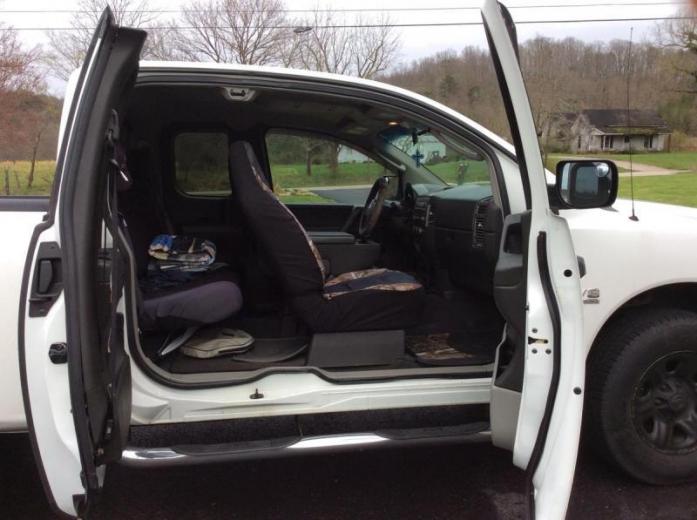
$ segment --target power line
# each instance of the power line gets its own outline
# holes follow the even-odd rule
[[[515,25],[540,24],[600,23],[618,22],[662,21],[677,20],[697,20],[697,16],[669,16],[667,17],[640,17],[618,18],[573,19],[539,20],[527,20],[515,21]],[[309,26],[313,29],[342,29],[391,27],[398,28],[433,27],[478,26],[484,23],[480,21],[465,22],[420,23],[354,24],[338,24]],[[230,29],[248,29],[263,30],[268,29],[291,30],[296,29],[298,25],[243,26],[178,26],[147,26],[141,28],[147,30],[161,30],[178,29],[182,30],[215,29],[225,28]],[[65,27],[7,27],[3,30],[24,31],[81,31],[85,28]]]
[[[375,8],[299,9],[281,9],[273,11],[279,13],[342,13],[365,12],[424,12],[481,10],[480,6],[434,6],[432,7]],[[532,4],[509,6],[508,10],[536,9],[545,8],[601,7],[648,6],[675,5],[689,5],[690,1],[672,0],[660,1],[655,0],[646,2],[637,1],[621,2],[589,3]],[[0,13],[9,14],[98,14],[102,11],[90,10],[66,9],[46,9],[4,10],[0,9]],[[163,14],[216,12],[216,9],[188,9],[184,8],[175,10],[169,9],[159,10],[155,9],[131,10],[127,9],[119,12],[128,13]],[[237,12],[247,14],[270,12],[262,10],[246,10]]]

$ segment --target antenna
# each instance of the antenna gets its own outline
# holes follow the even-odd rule
[[[631,216],[628,218],[633,221],[638,221],[635,210],[634,180],[633,173],[632,141],[631,126],[630,96],[631,70],[631,58],[633,34],[633,26],[630,29],[630,34],[627,58],[626,85],[626,107],[627,129],[629,133],[629,162],[630,184],[631,210]]]

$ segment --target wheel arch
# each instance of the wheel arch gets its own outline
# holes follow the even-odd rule
[[[681,282],[656,286],[634,295],[617,307],[596,333],[587,356],[587,366],[591,368],[594,355],[599,351],[604,337],[618,322],[633,312],[653,308],[673,308],[697,313],[697,281],[693,282]]]

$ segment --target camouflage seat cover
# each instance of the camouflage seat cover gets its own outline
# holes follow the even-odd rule
[[[324,297],[327,299],[332,299],[354,291],[369,290],[396,291],[412,291],[419,290],[423,287],[418,281],[406,273],[380,268],[350,272],[334,277],[326,282],[324,288]]]
[[[347,273],[327,280],[323,262],[313,242],[291,211],[281,202],[270,187],[251,145],[244,141],[232,143],[230,157],[230,173],[233,192],[237,194],[239,204],[256,237],[269,256],[295,311],[314,332],[328,332],[401,329],[410,325],[418,318],[423,307],[424,291],[420,283],[409,274],[385,269],[372,269]]]

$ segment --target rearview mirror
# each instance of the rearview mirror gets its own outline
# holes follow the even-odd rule
[[[617,167],[613,162],[605,160],[571,160],[567,161],[561,161],[557,164],[556,183],[556,192],[558,198],[566,208],[582,209],[608,207],[612,205],[616,199],[617,195],[619,179]]]

